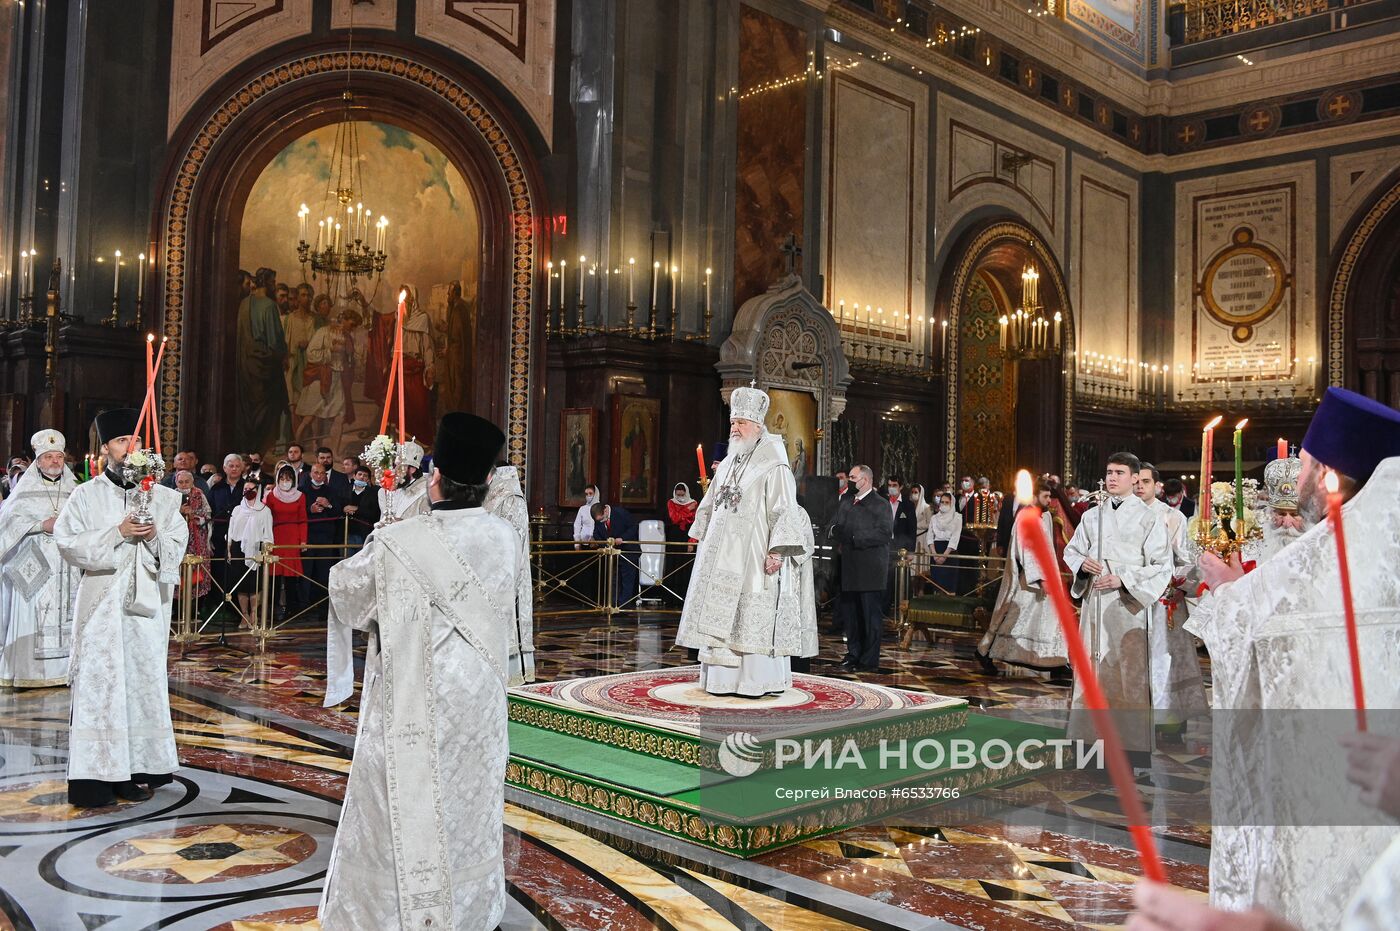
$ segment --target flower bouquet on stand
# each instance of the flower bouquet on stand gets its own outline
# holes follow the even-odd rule
[[[150,504],[154,485],[160,481],[164,474],[164,461],[154,450],[139,448],[131,451],[121,465],[121,472],[124,480],[137,486],[127,493],[128,506],[134,505],[130,516],[133,523],[140,525],[149,525],[154,523],[154,518],[150,511]]]
[[[398,469],[402,459],[401,444],[397,444],[387,435],[379,434],[364,449],[362,460],[375,474],[380,488],[384,490],[386,499],[380,524],[386,524],[395,521],[394,498],[398,480]]]

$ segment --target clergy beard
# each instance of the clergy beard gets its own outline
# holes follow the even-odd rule
[[[40,473],[47,481],[57,481],[62,475],[63,470],[62,467],[51,471],[42,467],[39,468]]]
[[[731,434],[729,449],[730,454],[736,457],[747,455],[755,449],[758,443],[762,438],[762,434],[756,436],[752,439],[747,439]]]
[[[1304,527],[1309,528],[1319,523],[1324,519],[1326,512],[1326,502],[1323,494],[1312,490],[1304,490],[1300,495],[1298,507],[1298,514],[1303,519]]]

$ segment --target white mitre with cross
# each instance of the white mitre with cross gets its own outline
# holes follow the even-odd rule
[[[730,418],[748,420],[763,425],[770,403],[769,396],[763,391],[754,387],[757,382],[751,381],[750,386],[734,388],[730,397]]]

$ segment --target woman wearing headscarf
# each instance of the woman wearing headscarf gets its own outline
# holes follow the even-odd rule
[[[692,497],[686,483],[676,483],[672,497],[667,503],[666,539],[669,544],[684,543],[684,547],[672,545],[667,547],[668,564],[683,564],[666,579],[667,586],[684,598],[690,580],[694,549],[694,545],[689,539],[689,530],[695,521],[699,502]]]
[[[932,514],[926,539],[932,562],[930,573],[931,580],[947,594],[957,594],[959,570],[957,563],[948,560],[956,552],[962,535],[962,516],[954,509],[952,493],[944,493],[940,498],[938,511]]]
[[[278,558],[271,568],[277,583],[276,601],[279,620],[289,609],[302,607],[302,579],[304,574],[301,553],[307,544],[308,534],[307,510],[304,495],[297,487],[297,473],[295,468],[286,461],[280,461],[275,469],[276,483],[266,500],[273,522],[273,540]]]
[[[910,500],[915,505],[916,527],[916,554],[925,554],[930,551],[927,539],[927,534],[934,512],[928,501],[924,486],[916,483],[910,486],[909,494]],[[924,583],[920,576],[925,573],[930,564],[929,560],[919,555],[914,564],[915,571],[913,584],[916,594],[922,594]]]
[[[193,473],[187,470],[180,470],[175,477],[175,487],[182,497],[180,512],[188,526],[189,536],[186,554],[199,557],[203,560],[194,570],[194,595],[198,598],[204,597],[210,591],[210,573],[208,562],[210,551],[208,532],[211,516],[211,508],[204,494],[195,483]]]
[[[234,581],[228,593],[237,595],[241,629],[250,627],[259,566],[257,558],[274,539],[274,530],[272,512],[265,500],[266,480],[242,478],[238,502],[230,514],[227,535],[229,560],[232,564],[241,559],[242,565],[232,565],[226,576]]]

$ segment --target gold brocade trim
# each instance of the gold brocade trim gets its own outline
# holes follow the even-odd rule
[[[360,51],[305,55],[270,67],[228,95],[196,133],[168,193],[164,214],[164,335],[168,340],[158,403],[159,427],[164,444],[175,449],[179,435],[183,324],[190,259],[189,213],[202,168],[221,134],[265,96],[304,81],[352,71],[410,82],[445,100],[464,117],[464,125],[479,133],[495,159],[510,203],[510,334],[508,342],[507,437],[506,460],[524,475],[529,415],[529,383],[532,353],[530,319],[536,253],[533,196],[518,147],[499,118],[471,92],[448,75],[396,52]]]
[[[512,756],[506,767],[505,784],[579,808],[655,830],[701,846],[745,858],[806,841],[902,811],[928,807],[931,800],[903,798],[887,793],[881,798],[830,802],[823,800],[785,811],[783,817],[762,819],[756,823],[729,818],[646,793],[556,771]],[[950,773],[927,782],[930,788],[957,789],[959,796],[1027,778],[1045,769],[1044,762],[1054,754],[1047,750],[1036,756],[1043,766],[1034,770],[1015,762],[1000,770],[980,769],[958,774]],[[896,788],[892,785],[870,787],[871,791]]]
[[[1348,241],[1340,257],[1332,283],[1329,299],[1328,384],[1342,388],[1345,380],[1345,344],[1346,308],[1351,280],[1358,260],[1376,229],[1388,213],[1400,203],[1400,182],[1397,182],[1369,208]]]
[[[512,696],[508,703],[508,719],[532,727],[580,738],[649,756],[715,771],[722,771],[717,755],[720,741],[684,735],[667,736],[643,726],[597,718],[585,712],[546,707]],[[963,728],[967,722],[967,708],[931,709],[926,712],[908,711],[906,719],[894,723],[863,729],[819,731],[801,735],[805,739],[816,740],[838,736],[852,740],[861,749],[876,745],[882,740],[901,740],[945,734]],[[762,765],[771,767],[775,754],[771,748],[765,751]]]

